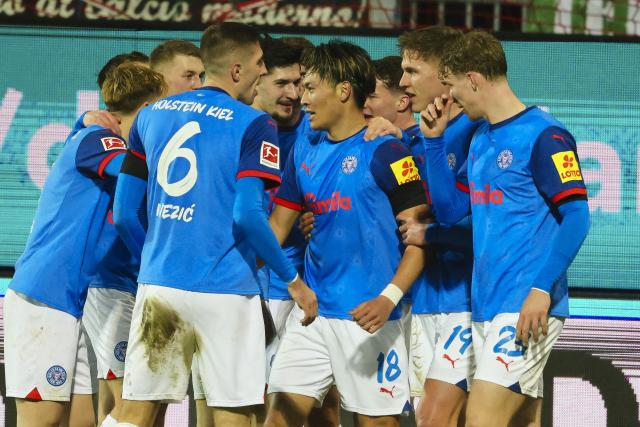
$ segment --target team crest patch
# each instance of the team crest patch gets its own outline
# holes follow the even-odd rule
[[[496,162],[498,167],[501,169],[505,169],[509,167],[512,163],[513,159],[513,154],[510,149],[506,149],[502,151],[501,151],[497,158]]]
[[[572,151],[557,152],[551,156],[562,183],[565,183],[569,181],[582,180],[582,177],[580,169],[575,153]]]
[[[341,166],[342,172],[346,174],[350,174],[354,172],[357,168],[358,162],[357,158],[354,156],[346,156],[342,161]]]
[[[54,365],[48,369],[46,374],[46,378],[49,384],[53,386],[61,386],[66,382],[67,376],[66,370],[62,367],[58,365]]]
[[[411,156],[407,156],[399,160],[390,164],[390,166],[396,179],[398,184],[402,185],[412,181],[417,181],[421,179],[417,168],[412,157]]]
[[[261,150],[260,164],[261,164],[270,168],[278,169],[280,168],[279,153],[279,147],[267,141],[262,141]]]
[[[452,170],[456,167],[457,161],[456,157],[454,153],[449,153],[447,156],[448,165],[451,170]]]
[[[105,151],[116,150],[126,150],[126,146],[125,142],[121,139],[116,137],[104,137],[106,138],[101,138],[101,142],[103,146]]]
[[[114,355],[117,360],[121,362],[125,362],[126,353],[128,342],[126,341],[120,341],[122,342],[118,342],[114,348]]]

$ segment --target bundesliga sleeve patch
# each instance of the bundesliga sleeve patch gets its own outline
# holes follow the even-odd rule
[[[569,181],[578,181],[582,180],[581,172],[574,151],[564,151],[556,153],[551,156],[562,183],[565,183]]]
[[[408,182],[417,181],[421,179],[417,168],[412,157],[411,156],[407,156],[403,158],[390,164],[392,170],[398,184],[401,185],[408,183]]]
[[[125,142],[121,139],[116,137],[105,137],[100,139],[105,151],[116,150],[126,150],[126,146]]]
[[[267,141],[262,141],[261,150],[260,164],[270,168],[280,169],[279,152],[279,147]]]

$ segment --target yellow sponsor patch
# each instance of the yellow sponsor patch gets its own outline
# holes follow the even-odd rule
[[[552,159],[559,175],[562,183],[577,180],[582,180],[581,172],[574,151],[565,151],[563,152],[559,152],[552,155]]]
[[[408,156],[390,164],[390,166],[399,185],[401,185],[412,181],[416,181],[421,179],[419,172],[411,156]]]

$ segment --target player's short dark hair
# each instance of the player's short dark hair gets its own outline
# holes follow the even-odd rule
[[[201,39],[200,50],[202,59],[207,73],[215,73],[220,71],[220,67],[225,66],[220,60],[230,54],[235,54],[250,46],[260,42],[260,33],[253,27],[249,25],[237,22],[224,22],[214,24],[208,27],[204,32]]]
[[[383,82],[388,89],[394,91],[402,91],[402,90],[399,84],[402,77],[403,71],[401,66],[402,58],[399,56],[388,56],[381,59],[373,61],[377,79]]]
[[[373,63],[367,52],[359,46],[339,40],[331,40],[330,42],[321,44],[304,52],[301,62],[306,68],[306,73],[317,73],[322,80],[335,85],[345,81],[351,83],[354,99],[358,107],[363,108],[367,97],[374,93],[376,83]]]
[[[285,37],[282,37],[278,39],[290,46],[294,46],[302,48],[302,50],[314,48],[314,44],[305,37],[295,36],[289,36]]]
[[[152,69],[155,69],[160,64],[168,62],[172,60],[179,55],[190,56],[200,58],[200,51],[196,45],[191,42],[184,40],[168,40],[157,46],[151,53],[149,61]]]
[[[281,40],[265,35],[260,42],[263,53],[264,61],[268,72],[272,72],[272,68],[284,67],[299,64],[303,49],[301,46],[294,46],[288,45]]]
[[[451,74],[461,74],[473,71],[481,74],[490,81],[501,77],[505,77],[507,73],[507,63],[505,53],[499,40],[489,33],[480,31],[471,31],[452,43],[450,47],[442,58],[439,68],[439,77],[443,78]]]
[[[140,63],[132,62],[125,62],[114,68],[107,76],[102,87],[102,96],[109,111],[120,112],[127,114],[134,112],[145,102],[154,100],[163,96],[166,91],[167,87],[161,74]]]
[[[445,52],[449,49],[449,45],[456,40],[462,37],[463,33],[456,29],[444,26],[433,26],[403,33],[398,39],[398,45],[402,53],[409,52],[412,54],[417,54],[419,58],[425,61],[432,61],[439,63]]]
[[[136,51],[131,52],[117,55],[108,60],[107,62],[98,73],[97,82],[98,86],[102,88],[104,82],[107,77],[108,73],[114,69],[121,64],[126,62],[130,62],[149,63],[149,57],[143,53]]]

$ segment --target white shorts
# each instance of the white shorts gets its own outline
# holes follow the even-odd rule
[[[274,299],[268,301],[268,305],[276,330],[277,335],[269,345],[266,350],[267,356],[267,380],[269,377],[269,372],[275,356],[285,332],[288,318],[295,304],[294,300],[280,300]]]
[[[472,343],[471,312],[461,312],[459,313],[424,314],[414,314],[412,325],[412,340],[410,350],[410,375],[411,395],[415,397],[423,396],[424,384],[427,379],[433,379],[456,385],[465,391],[469,390],[475,369],[474,349]]]
[[[135,302],[135,295],[121,290],[102,288],[89,288],[82,321],[86,329],[97,358],[97,378],[111,380],[124,377],[124,367],[127,345],[132,313]]]
[[[5,371],[7,387],[7,396],[35,400],[69,401],[72,394],[92,394],[96,392],[97,385],[95,379],[95,359],[91,359],[93,353],[85,330],[80,320],[65,312],[50,307],[9,289],[4,299],[5,357]]]
[[[474,380],[483,380],[503,386],[516,392],[536,398],[543,398],[543,370],[552,349],[562,330],[564,319],[549,316],[548,325],[548,336],[542,335],[537,343],[530,338],[528,348],[524,352],[522,346],[516,343],[515,337],[519,313],[505,313],[497,315],[491,322],[473,322],[473,345],[476,357],[477,367]]]
[[[286,332],[274,360],[269,381],[268,393],[282,392],[299,394],[312,397],[321,403],[332,385],[336,385],[341,397],[341,404],[343,408],[352,412],[372,416],[396,415],[402,413],[408,401],[407,356],[401,322],[397,320],[387,322],[383,328],[374,334],[370,334],[362,329],[354,321],[318,316],[311,325],[304,327],[297,320],[303,317],[301,309],[296,306],[292,311]]]
[[[186,395],[193,359],[197,364],[202,387],[208,406],[217,407],[241,407],[263,403],[265,379],[265,345],[264,326],[259,296],[249,296],[192,292],[168,287],[149,285],[139,285],[130,330],[123,390],[123,398],[131,400],[141,400],[171,402],[181,402]]]

